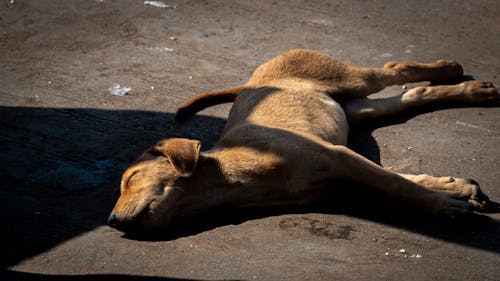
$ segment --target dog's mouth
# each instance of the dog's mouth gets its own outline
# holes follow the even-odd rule
[[[157,203],[153,200],[138,214],[127,226],[120,229],[118,229],[125,234],[121,237],[128,239],[142,241],[161,241],[165,240],[165,237],[169,237],[171,230],[170,225],[170,221],[160,218],[161,223],[159,224],[157,219],[153,216],[158,215],[155,211],[156,208],[153,205]]]
[[[109,226],[125,233],[137,232],[146,228],[147,228],[147,222],[148,218],[152,213],[152,207],[151,207],[155,200],[152,200],[144,206],[141,211],[134,216],[129,218],[122,218],[117,214],[113,212],[108,220],[108,224]]]

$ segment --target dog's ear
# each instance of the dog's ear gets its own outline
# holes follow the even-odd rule
[[[166,139],[168,140],[161,141],[155,146],[152,149],[153,152],[160,153],[168,158],[175,171],[179,176],[183,177],[187,177],[191,176],[195,168],[199,158],[201,145],[200,141],[196,140],[182,139],[178,138]]]

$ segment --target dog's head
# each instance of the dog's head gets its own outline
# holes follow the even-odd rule
[[[200,155],[200,142],[195,140],[181,139],[168,139],[159,142],[154,146],[145,151],[124,173],[121,181],[120,196],[108,219],[108,224],[112,227],[127,233],[144,232],[151,229],[165,227],[179,210],[182,205],[186,195],[184,189],[194,171]]]

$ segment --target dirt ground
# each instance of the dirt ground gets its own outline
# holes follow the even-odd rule
[[[180,102],[199,93],[238,85],[245,81],[257,65],[293,47],[319,50],[347,63],[376,67],[390,60],[433,61],[440,58],[457,60],[464,66],[466,74],[500,84],[500,6],[495,0],[473,1],[300,1],[193,1],[167,0],[164,8],[143,5],[143,1],[82,0],[66,1],[5,1],[0,2],[0,213],[3,221],[0,233],[2,280],[394,280],[500,280],[500,214],[491,214],[492,220],[476,224],[445,223],[386,207],[384,201],[371,202],[346,197],[343,204],[305,210],[270,210],[235,213],[224,210],[206,214],[186,223],[171,236],[155,241],[133,240],[106,226],[106,220],[116,198],[121,172],[146,148],[161,138],[177,136],[200,139],[206,150],[216,141],[225,121],[230,104],[207,109],[184,125],[175,123],[173,113]],[[395,171],[475,178],[493,201],[500,201],[500,108],[461,108],[408,114],[354,128],[351,135],[351,146],[358,152]],[[132,88],[126,96],[112,96],[108,90],[115,83]],[[392,87],[379,95],[401,94],[401,87]]]

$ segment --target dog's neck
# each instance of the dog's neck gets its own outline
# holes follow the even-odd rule
[[[280,170],[277,157],[270,154],[243,147],[230,147],[232,148],[216,149],[204,152],[200,156],[195,171],[191,177],[186,179],[188,188],[196,188],[196,191],[190,192],[193,196],[192,200],[186,200],[192,202],[188,208],[197,207],[188,213],[194,214],[201,210],[215,206],[227,204],[239,206],[251,205],[262,200],[263,195],[262,193],[266,190],[265,186],[274,184],[269,177],[271,173]]]
[[[206,162],[205,167],[209,173],[213,173],[215,167],[220,174],[225,184],[228,188],[249,187],[262,184],[265,178],[279,170],[280,166],[283,161],[280,157],[270,152],[262,151],[247,147],[237,146],[239,147],[230,147],[218,148],[205,152],[202,157]]]

